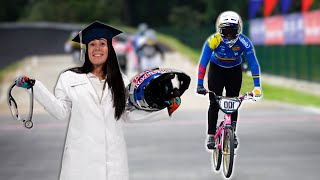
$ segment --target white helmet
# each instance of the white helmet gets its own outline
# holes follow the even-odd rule
[[[230,47],[233,46],[238,39],[239,35],[242,31],[242,22],[241,18],[236,12],[230,11],[226,11],[222,13],[221,13],[218,18],[216,24],[217,31],[219,32],[222,38],[223,42],[224,42],[230,46]]]
[[[144,33],[142,32],[144,32],[148,29],[148,25],[145,23],[140,23],[138,27],[138,32]]]
[[[145,37],[152,40],[156,40],[156,33],[154,29],[149,29],[145,31]]]

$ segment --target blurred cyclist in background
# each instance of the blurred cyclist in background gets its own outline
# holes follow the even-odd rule
[[[217,20],[216,25],[217,32],[210,36],[204,45],[200,59],[198,70],[198,80],[197,93],[205,95],[208,91],[204,88],[203,83],[204,77],[206,73],[206,68],[210,60],[210,65],[208,75],[208,86],[209,90],[214,92],[217,95],[221,96],[225,87],[227,97],[237,97],[240,91],[242,82],[242,69],[241,67],[242,59],[241,55],[245,55],[248,63],[251,69],[251,73],[253,78],[254,89],[252,92],[254,93],[254,97],[262,97],[262,91],[260,81],[260,69],[258,61],[255,55],[254,47],[248,38],[242,34],[242,24],[241,17],[236,13],[232,11],[227,11],[220,14]],[[214,94],[209,94],[210,103],[208,113],[208,138],[207,145],[208,149],[214,149],[215,144],[213,135],[215,134],[219,108],[214,98]],[[238,111],[237,111],[231,115],[233,128],[236,130]],[[236,136],[235,137],[235,145],[237,148],[238,142]]]
[[[121,34],[112,39],[113,42],[112,42],[117,56],[119,65],[122,72],[123,73],[127,75],[127,74],[129,70],[129,62],[127,61],[136,61],[136,54],[134,51],[134,49],[130,40],[129,36],[124,33],[122,34]]]
[[[137,31],[134,35],[133,38],[133,42],[132,42],[135,49],[136,51],[138,48],[138,42],[141,37],[143,37],[144,34],[148,28],[148,25],[145,23],[140,23],[138,27]]]
[[[148,29],[144,34],[144,36],[139,39],[138,44],[137,54],[139,54],[140,60],[139,68],[142,71],[149,69],[156,68],[154,67],[159,67],[164,59],[164,53],[157,42],[156,33],[153,29]]]
[[[138,42],[142,40],[141,39],[145,36],[144,35],[148,28],[148,25],[145,23],[140,23],[138,26],[137,31],[133,36],[132,40],[132,44],[135,52],[136,53],[137,61],[135,65],[136,65],[135,68],[136,70],[140,71],[139,67],[140,61],[140,55],[138,51]]]

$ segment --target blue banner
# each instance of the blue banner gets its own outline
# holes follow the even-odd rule
[[[264,44],[265,42],[265,27],[264,20],[262,19],[253,19],[255,20],[250,20],[249,31],[249,35],[250,39],[253,44]]]
[[[249,21],[249,37],[253,44],[261,45],[262,44],[266,45],[283,44],[320,44],[320,10],[314,10],[314,11],[303,13],[296,13],[280,16],[274,16],[265,18],[261,18],[253,19]]]
[[[302,14],[298,13],[294,13],[296,14],[292,14],[284,16],[284,38],[285,44],[303,44],[304,42],[304,31],[303,18]]]
[[[281,0],[281,10],[282,14],[286,14],[288,11],[290,7],[291,1],[292,0]]]
[[[261,7],[263,2],[263,0],[250,0],[249,5],[249,18],[251,19],[255,18],[257,13]]]

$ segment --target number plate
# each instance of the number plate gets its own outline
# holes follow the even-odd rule
[[[231,113],[235,111],[239,108],[240,104],[240,102],[238,100],[234,99],[221,99],[219,102],[220,108],[224,111],[228,113]]]

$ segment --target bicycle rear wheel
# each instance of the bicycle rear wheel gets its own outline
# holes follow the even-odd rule
[[[225,135],[223,145],[223,171],[226,178],[228,178],[231,176],[233,167],[234,157],[234,133],[232,129],[228,128],[226,128],[225,131]]]
[[[216,140],[215,138],[215,143],[216,147],[213,151],[213,162],[214,168],[217,172],[220,169],[222,157],[222,152],[221,148],[219,149],[218,145],[219,145],[221,137],[219,136]]]

